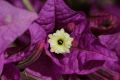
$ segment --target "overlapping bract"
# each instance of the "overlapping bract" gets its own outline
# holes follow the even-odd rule
[[[31,53],[34,49],[36,43],[40,43],[39,47],[42,44],[43,51],[39,52],[38,55],[39,58],[34,62],[31,61],[30,65],[24,67],[26,72],[40,79],[45,80],[59,80],[57,79],[61,77],[61,75],[68,74],[76,74],[80,75],[92,73],[99,69],[107,66],[111,66],[111,63],[113,63],[118,60],[116,56],[115,52],[112,51],[107,49],[105,45],[100,43],[98,39],[91,34],[89,27],[89,23],[88,23],[84,13],[82,12],[78,12],[71,9],[65,4],[63,0],[47,0],[43,7],[42,8],[39,13],[39,17],[40,18],[36,19],[37,15],[33,13],[23,10],[14,7],[4,1],[0,1],[0,5],[6,8],[4,9],[0,8],[0,14],[4,15],[0,17],[0,23],[1,29],[0,34],[1,39],[0,42],[1,42],[0,47],[1,56],[0,59],[5,61],[11,64],[6,64],[5,67],[6,70],[3,70],[2,78],[4,79],[8,78],[12,78],[12,80],[15,80],[17,74],[17,79],[20,79],[19,73],[20,71],[19,70],[13,62],[24,60],[26,60],[27,59],[23,59],[32,55],[33,60],[35,59],[34,54]],[[65,28],[63,29],[70,34],[74,39],[72,46],[72,47],[69,54],[57,54],[50,52],[49,45],[47,41],[48,39],[48,34],[52,33],[61,28]],[[27,51],[20,51],[20,55],[16,54],[6,60],[4,58],[5,49],[7,49],[12,42],[23,33],[27,30],[29,30],[31,38],[31,44],[27,47]],[[8,17],[7,21],[9,22],[9,18],[11,22],[12,19],[12,23],[4,23],[4,25],[2,19],[7,20],[3,18],[5,14],[5,18],[6,16],[8,13],[12,14],[13,20],[8,14],[7,18]],[[10,70],[9,67],[14,68],[15,72],[14,71],[12,75],[8,75]],[[1,65],[0,66],[0,71],[2,72],[4,61],[3,61]],[[79,78],[77,77],[70,77],[72,80],[72,78],[77,80]],[[11,27],[9,29],[9,31],[7,27]],[[6,65],[10,65],[7,68]],[[34,22],[32,21],[35,20]],[[29,58],[28,61],[29,63]],[[13,75],[16,74],[15,76]]]

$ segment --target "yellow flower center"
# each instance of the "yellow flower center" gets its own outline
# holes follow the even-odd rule
[[[63,44],[63,40],[61,39],[58,40],[58,45],[62,45]]]
[[[52,52],[54,52],[58,54],[62,53],[60,54],[65,53],[69,53],[70,52],[70,48],[72,45],[73,38],[71,38],[69,34],[64,31],[64,29],[59,29],[61,30],[57,30],[55,33],[51,34],[48,35],[49,39],[48,42],[50,45],[51,50],[50,48],[51,53]]]

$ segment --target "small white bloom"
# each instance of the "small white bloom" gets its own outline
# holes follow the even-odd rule
[[[62,53],[60,54],[65,53],[69,53],[70,52],[70,48],[72,45],[73,38],[71,38],[69,34],[64,31],[64,29],[60,29],[62,30],[57,30],[56,33],[50,34],[48,35],[49,39],[48,42],[50,45],[51,50],[50,48],[51,53],[52,52],[54,52],[58,54]]]

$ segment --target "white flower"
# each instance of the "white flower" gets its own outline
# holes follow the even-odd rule
[[[57,30],[56,33],[50,34],[48,35],[49,39],[48,42],[50,45],[51,50],[50,48],[51,53],[52,52],[54,52],[58,54],[62,53],[60,54],[65,53],[69,53],[70,52],[70,48],[72,45],[73,38],[71,38],[69,34],[64,31],[64,29],[60,29],[62,30]]]

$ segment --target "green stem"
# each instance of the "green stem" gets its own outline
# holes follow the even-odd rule
[[[22,1],[24,5],[29,11],[33,11],[34,13],[35,10],[29,0],[22,0]]]

